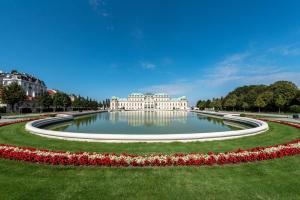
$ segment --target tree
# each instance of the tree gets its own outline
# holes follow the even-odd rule
[[[53,101],[52,97],[47,93],[45,93],[41,96],[37,98],[39,99],[37,99],[40,106],[41,106],[48,109],[53,105]]]
[[[98,102],[95,100],[91,100],[90,104],[90,108],[93,110],[97,110],[99,105],[98,106]]]
[[[220,99],[215,99],[214,104],[215,109],[220,110],[222,109],[222,100]]]
[[[216,102],[215,98],[214,98],[210,101],[209,106],[211,108],[215,108]]]
[[[212,104],[211,106],[211,100],[208,99],[205,104],[205,108],[211,108]]]
[[[73,109],[78,110],[79,110],[80,106],[81,107],[80,103],[81,105],[80,100],[80,95],[79,97],[75,97],[74,102],[73,100],[72,105]]]
[[[250,108],[249,107],[249,104],[247,102],[243,102],[242,105],[242,107],[245,113],[246,109]]]
[[[267,91],[263,93],[258,96],[255,102],[255,106],[259,108],[259,113],[261,108],[265,108],[267,106],[272,102],[273,98],[273,92]]]
[[[279,98],[283,98],[285,102],[283,106],[285,105],[289,105],[296,96],[298,92],[299,91],[297,86],[293,83],[288,81],[278,81],[270,85],[270,89],[274,94],[274,95],[277,99]]]
[[[222,105],[221,108],[228,108],[248,110],[254,110],[263,108],[268,111],[274,111],[278,109],[283,109],[287,110],[292,105],[300,105],[300,91],[297,86],[293,83],[288,81],[277,81],[269,86],[265,85],[252,85],[239,87],[227,94],[225,98],[221,98],[220,101]],[[219,99],[213,98],[212,100],[202,101],[201,100],[197,102],[197,107],[202,108],[208,107],[212,107],[219,108]]]
[[[102,102],[100,100],[98,104],[101,109],[103,106]]]
[[[300,106],[300,90],[298,90],[297,94],[295,99]]]
[[[204,110],[205,108],[206,102],[201,100],[200,99],[197,103],[197,105],[196,105],[199,109]]]
[[[53,106],[55,107],[55,111],[58,109],[56,108],[60,108],[64,106],[63,94],[60,92],[58,92],[54,94],[53,97]]]
[[[237,99],[236,106],[234,107],[241,108],[242,108],[243,101],[244,102],[248,103],[250,109],[256,108],[255,107],[254,103],[258,96],[260,94],[267,90],[267,86],[265,85],[248,85],[250,86],[245,86],[239,87],[234,90],[228,94],[225,98],[226,101],[227,98],[233,95],[236,95]],[[225,103],[226,102],[224,100],[224,105]]]
[[[279,110],[279,114],[281,112],[281,108],[285,105],[288,103],[287,102],[286,97],[285,99],[282,95],[278,94],[280,95],[275,96],[274,101],[275,99],[275,104],[278,108]]]
[[[244,98],[244,94],[240,96],[237,96],[237,101],[236,105],[238,109],[243,108]]]
[[[261,94],[262,96],[262,97],[267,104],[270,104],[273,100],[274,95],[273,92],[269,91],[267,91]]]
[[[298,105],[294,105],[290,106],[290,111],[294,112],[295,113],[300,113],[300,106]]]
[[[106,99],[106,104],[108,109],[110,106],[110,99]]]
[[[259,112],[261,112],[261,108],[264,108],[267,104],[262,95],[258,96],[258,97],[255,102],[255,106],[259,108]]]
[[[65,112],[67,108],[71,106],[71,100],[69,96],[67,94],[63,93],[62,96],[62,104],[64,108],[64,110]]]
[[[254,109],[256,108],[255,106],[255,102],[258,96],[258,94],[256,90],[254,89],[252,90],[250,90],[245,96],[244,100],[247,104],[248,103],[250,109]]]
[[[228,95],[230,96],[226,97],[225,103],[224,101],[224,106],[226,107],[230,107],[234,110],[235,107],[237,103],[237,96],[235,94],[231,94],[233,95]]]
[[[27,97],[25,92],[21,86],[16,82],[13,82],[13,83],[7,86],[3,87],[1,98],[3,103],[10,105],[13,112],[16,110],[14,109],[16,104],[25,101]]]

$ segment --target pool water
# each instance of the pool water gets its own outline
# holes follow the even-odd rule
[[[88,133],[111,134],[171,134],[194,133],[217,132],[235,130],[239,129],[232,126],[220,119],[212,118],[198,113],[183,111],[119,111],[117,112],[104,112],[92,115],[81,117],[69,122],[49,126],[44,128],[52,130],[70,132]]]

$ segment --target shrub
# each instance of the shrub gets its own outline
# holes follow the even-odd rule
[[[6,107],[0,107],[0,113],[6,113]]]
[[[298,105],[293,105],[291,106],[290,107],[290,111],[297,113],[300,113],[300,106]]]
[[[246,114],[242,113],[241,115],[240,113],[240,117],[246,117]]]

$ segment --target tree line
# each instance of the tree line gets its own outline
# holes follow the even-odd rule
[[[33,100],[40,108],[40,111],[56,111],[77,110],[77,111],[84,110],[96,110],[99,108],[107,109],[110,105],[110,100],[106,99],[102,101],[97,101],[88,97],[85,97],[73,95],[69,95],[63,92],[58,92],[50,96],[47,92]],[[20,105],[28,100],[28,99],[24,90],[21,86],[16,83],[9,84],[11,85],[0,88],[0,95],[2,103],[8,104],[14,113],[15,111],[15,106]]]
[[[259,112],[263,111],[272,112],[278,111],[279,112],[283,111],[286,112],[300,112],[300,91],[298,87],[292,82],[288,81],[278,81],[270,85],[251,85],[239,87],[234,90],[230,92],[224,97],[216,98],[205,100],[199,100],[196,105],[199,109],[212,108],[216,110],[233,110],[254,111]]]

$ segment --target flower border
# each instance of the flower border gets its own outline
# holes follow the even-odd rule
[[[34,163],[57,165],[88,166],[124,167],[136,167],[159,166],[161,167],[166,166],[189,166],[216,165],[233,164],[258,161],[267,160],[300,154],[300,139],[288,143],[264,147],[258,147],[250,149],[233,151],[222,153],[216,153],[210,152],[206,154],[200,153],[186,153],[188,154],[177,153],[168,155],[166,154],[160,154],[138,155],[122,153],[121,154],[109,153],[102,153],[78,152],[76,153],[60,151],[55,151],[26,147],[22,147],[4,144],[0,144],[0,158],[12,160],[24,161]],[[298,128],[300,128],[299,124],[274,120],[265,120],[284,124]],[[17,123],[24,122],[24,120],[20,120],[19,122],[14,121]]]
[[[79,166],[77,165],[90,166],[105,166],[109,167],[113,166],[118,167],[126,167],[131,166],[135,167],[156,166],[191,166],[232,164],[273,159],[300,154],[300,139],[286,144],[266,147],[258,147],[246,150],[239,150],[231,152],[221,153],[216,154],[212,152],[205,154],[198,153],[180,154],[173,154],[169,155],[161,154],[139,155],[128,154],[122,153],[123,154],[105,153],[88,153],[90,152],[75,153],[59,151],[53,151],[24,147],[13,146],[4,144],[0,145],[0,158],[46,164],[57,165],[72,165]]]
[[[299,123],[287,122],[288,121],[273,120],[261,118],[262,119],[258,119],[260,120],[268,122],[273,122],[282,124],[287,125],[300,129],[300,124]]]
[[[28,119],[16,120],[13,121],[0,123],[0,127],[6,126],[19,123],[32,121],[42,119],[40,118],[26,118]]]

